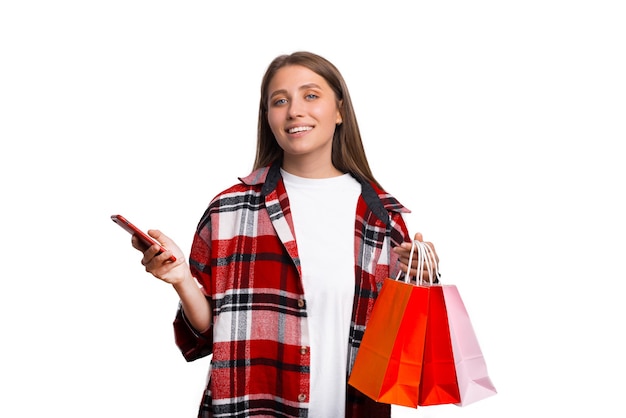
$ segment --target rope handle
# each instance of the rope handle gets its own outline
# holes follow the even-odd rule
[[[415,277],[416,281],[419,285],[428,284],[432,284],[432,277],[430,281],[426,281],[424,277],[424,266],[426,266],[428,272],[434,272],[434,277],[438,279],[440,276],[439,267],[434,252],[431,247],[424,243],[416,240],[414,240],[409,255],[408,266],[409,270],[412,263],[416,247],[417,249],[417,259],[418,263],[417,268],[418,275]],[[405,272],[403,281],[406,283],[410,283],[411,275]],[[399,280],[403,272],[399,270],[395,280]]]

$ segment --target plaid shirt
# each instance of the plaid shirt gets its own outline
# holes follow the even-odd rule
[[[179,307],[174,323],[176,342],[186,360],[191,361],[212,354],[210,375],[199,411],[200,418],[261,416],[280,417],[306,417],[308,413],[310,360],[306,303],[290,206],[278,164],[257,170],[214,198],[199,222],[191,250],[190,267],[211,302],[213,313],[213,327],[202,335],[192,328]],[[394,198],[370,182],[360,181],[363,188],[357,204],[355,224],[355,293],[349,339],[347,382],[372,307],[385,278],[396,276],[398,269],[397,257],[390,249],[410,239],[401,213],[409,212]],[[345,417],[389,418],[391,413],[390,405],[375,402],[348,385]]]

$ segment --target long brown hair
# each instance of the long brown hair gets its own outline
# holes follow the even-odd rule
[[[380,187],[372,173],[363,146],[359,128],[346,83],[337,68],[326,59],[318,55],[304,51],[298,51],[291,54],[278,56],[269,65],[262,80],[258,120],[258,128],[257,145],[254,169],[260,168],[278,161],[282,161],[283,151],[278,144],[270,128],[267,116],[268,108],[268,86],[278,70],[286,66],[297,65],[305,67],[324,78],[334,92],[342,118],[342,123],[336,126],[333,138],[332,153],[332,164],[339,170],[345,173],[350,173],[362,179],[371,181]]]

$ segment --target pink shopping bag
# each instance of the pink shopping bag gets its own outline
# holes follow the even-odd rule
[[[456,285],[442,285],[444,297],[448,315],[448,321],[456,369],[458,384],[461,400],[456,406],[464,406],[496,394],[497,392],[489,376],[485,360],[466,309]]]

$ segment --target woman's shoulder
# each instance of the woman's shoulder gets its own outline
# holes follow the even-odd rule
[[[238,177],[239,181],[224,189],[218,193],[213,197],[212,202],[218,201],[227,198],[242,194],[256,193],[260,193],[261,189],[266,181],[270,170],[270,166],[256,169],[246,176]]]
[[[387,212],[410,213],[411,211],[407,208],[395,197],[373,181],[361,180],[362,188],[362,194],[364,199],[371,207],[380,208]]]
[[[277,171],[272,169],[273,166],[269,165],[264,167],[258,168],[256,169],[246,176],[238,178],[240,183],[234,186],[242,185],[251,186],[261,185],[265,183],[271,171]]]

